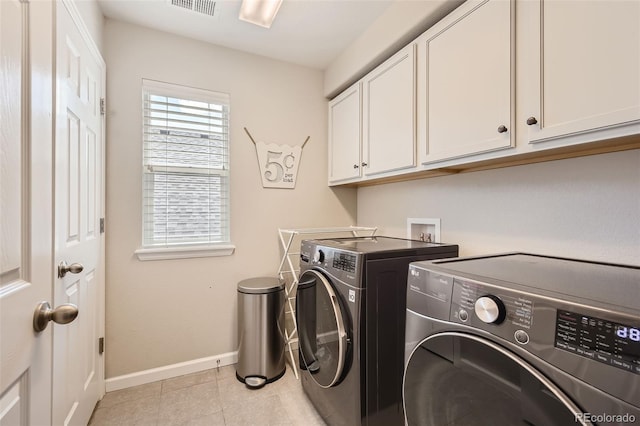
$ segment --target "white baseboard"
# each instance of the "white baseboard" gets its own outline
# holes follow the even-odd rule
[[[106,392],[118,390],[140,385],[193,373],[237,363],[238,353],[237,351],[193,360],[189,361],[128,374],[111,378],[105,380]]]

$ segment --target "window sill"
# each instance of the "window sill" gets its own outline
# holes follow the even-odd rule
[[[188,246],[178,247],[140,248],[134,252],[139,261],[169,260],[176,259],[198,258],[205,257],[228,256],[234,253],[235,246],[230,243],[225,245]]]

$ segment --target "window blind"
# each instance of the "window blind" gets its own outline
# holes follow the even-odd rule
[[[229,243],[229,96],[224,94],[147,80],[143,80],[143,247],[155,247],[198,244]]]

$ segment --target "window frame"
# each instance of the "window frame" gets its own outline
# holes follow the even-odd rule
[[[142,175],[142,189],[141,245],[135,252],[137,258],[142,261],[192,258],[197,257],[224,256],[233,254],[235,247],[231,242],[230,219],[231,215],[230,204],[230,184],[229,180],[230,148],[230,98],[228,94],[174,84],[166,83],[142,78],[142,89],[141,110],[142,122],[140,127],[141,131],[142,153],[141,169]],[[209,166],[204,166],[199,169],[208,171],[204,173],[193,172],[199,167],[188,167],[194,176],[220,176],[225,177],[224,190],[227,196],[223,211],[223,220],[227,223],[222,233],[228,237],[219,242],[185,240],[176,242],[152,243],[146,242],[145,231],[145,226],[149,224],[146,219],[145,199],[148,195],[147,176],[153,176],[153,166],[145,164],[145,149],[147,145],[144,133],[148,126],[145,119],[145,113],[148,109],[145,105],[147,95],[152,95],[172,97],[184,100],[209,103],[220,103],[226,107],[227,133],[225,151],[226,159],[223,163],[223,168],[217,171]],[[172,167],[164,166],[164,173],[170,175]],[[163,173],[159,171],[158,176]]]

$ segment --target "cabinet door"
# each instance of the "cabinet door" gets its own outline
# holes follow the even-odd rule
[[[518,122],[527,122],[528,142],[542,142],[577,135],[576,143],[640,132],[640,2],[624,0],[594,1],[540,1],[535,3],[536,9],[530,15],[541,21],[532,24],[531,42],[524,47],[529,51],[522,53],[531,55],[537,59],[537,63],[523,71],[528,73],[520,80],[523,84],[518,86],[518,93],[528,97]]]
[[[329,183],[360,177],[361,115],[360,83],[357,83],[334,99],[329,104]]]
[[[421,99],[419,112],[422,129],[421,134],[421,162],[426,163],[512,147],[515,142],[513,127],[514,93],[513,88],[515,67],[514,60],[514,1],[497,0],[483,1],[472,0],[465,3],[425,33],[419,40],[419,55],[421,59],[418,81]]]
[[[414,167],[416,163],[416,139],[415,112],[416,104],[415,71],[415,44],[410,44],[366,76],[363,80],[363,175],[371,175]]]

